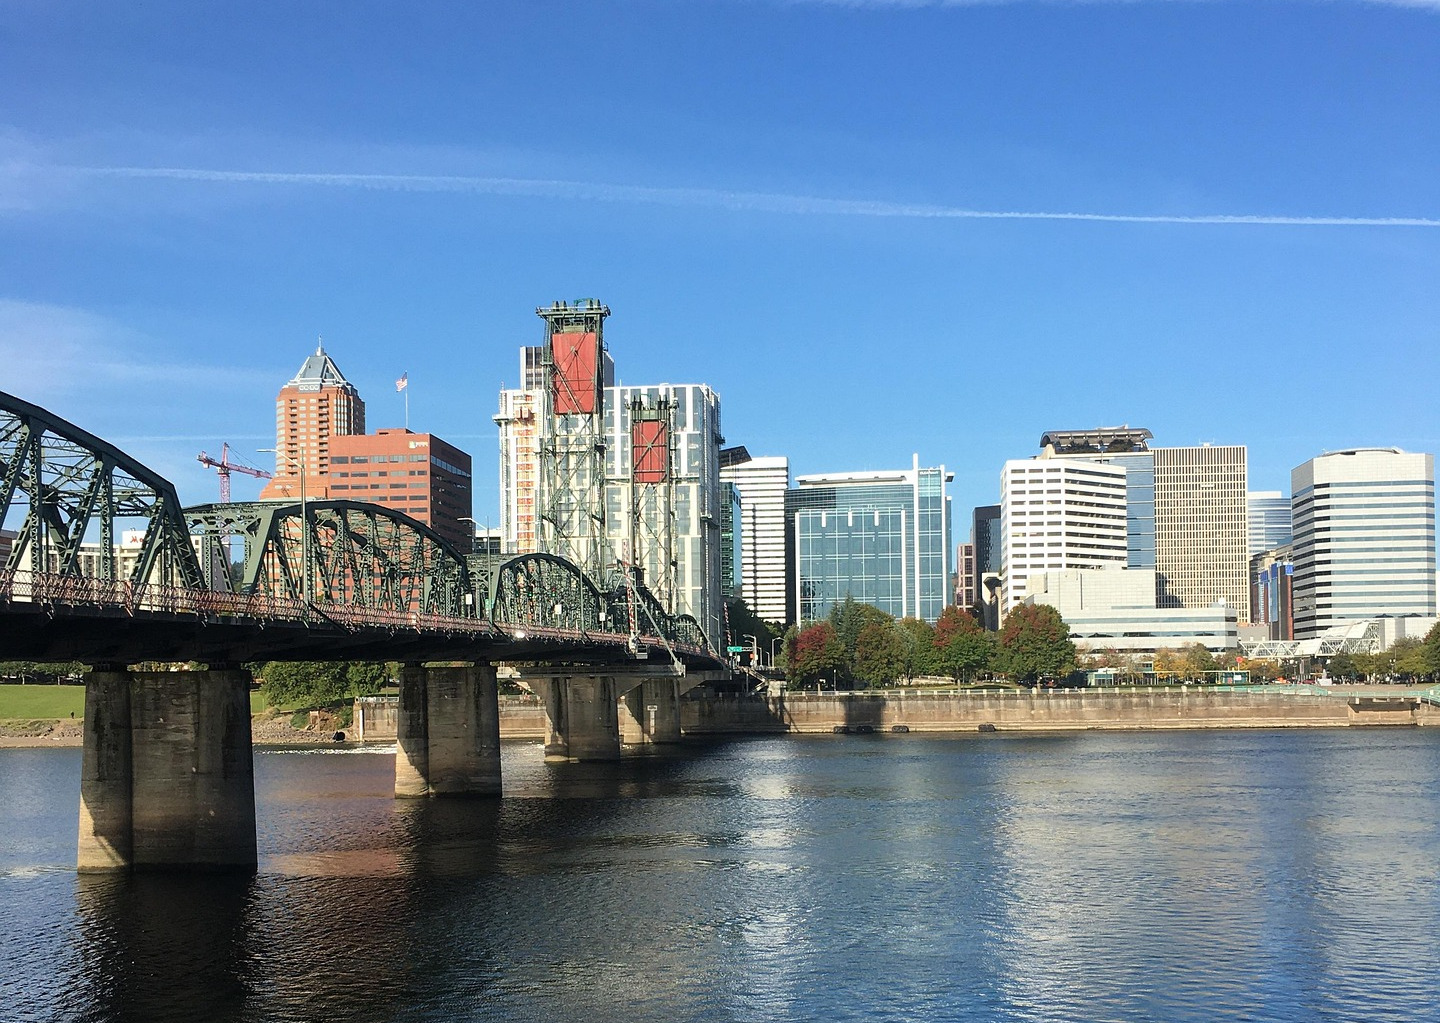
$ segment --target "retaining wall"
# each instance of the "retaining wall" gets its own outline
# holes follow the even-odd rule
[[[776,697],[720,697],[682,702],[682,729],[688,734],[733,734],[778,732],[830,732],[846,728],[923,731],[1028,730],[1321,727],[1440,724],[1440,709],[1409,696],[1360,696],[1277,691],[1232,691],[1193,687],[1172,687],[1163,689],[1081,690],[1049,690],[994,693],[893,690],[879,693],[789,693]]]

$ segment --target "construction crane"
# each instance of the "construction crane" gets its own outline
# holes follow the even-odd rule
[[[220,499],[222,503],[231,503],[230,479],[232,471],[267,480],[272,477],[271,473],[260,469],[229,460],[228,443],[222,443],[222,454],[218,460],[211,457],[203,450],[197,458],[202,464],[216,469],[220,479]]]

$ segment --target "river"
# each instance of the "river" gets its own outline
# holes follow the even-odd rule
[[[78,749],[0,750],[0,1020],[171,1021],[475,1020],[676,1023],[683,1021],[1423,1021],[1440,1018],[1440,729],[1294,730],[1035,735],[776,737],[693,745],[676,754],[591,765],[544,765],[537,743],[506,743],[503,800],[395,802],[392,754],[356,750],[256,751],[260,867],[256,876],[78,877],[74,872],[80,757]]]

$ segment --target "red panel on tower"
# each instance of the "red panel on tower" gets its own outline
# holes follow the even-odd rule
[[[668,424],[662,420],[640,420],[632,422],[632,462],[635,483],[664,483],[668,477],[669,460],[668,443]]]
[[[554,412],[559,415],[578,414],[592,415],[599,411],[601,404],[600,354],[598,336],[595,332],[578,333],[554,333],[551,338],[553,373],[553,393]]]

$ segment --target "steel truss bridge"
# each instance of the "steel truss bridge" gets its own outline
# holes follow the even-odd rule
[[[564,558],[542,553],[494,560],[460,553],[425,525],[387,507],[343,500],[252,502],[183,508],[172,484],[116,447],[37,406],[0,391],[0,532],[10,546],[0,571],[0,658],[118,664],[159,661],[239,662],[265,660],[459,660],[599,664],[656,660],[710,669],[722,662],[692,616],[671,614],[649,590],[633,579],[605,588]]]

